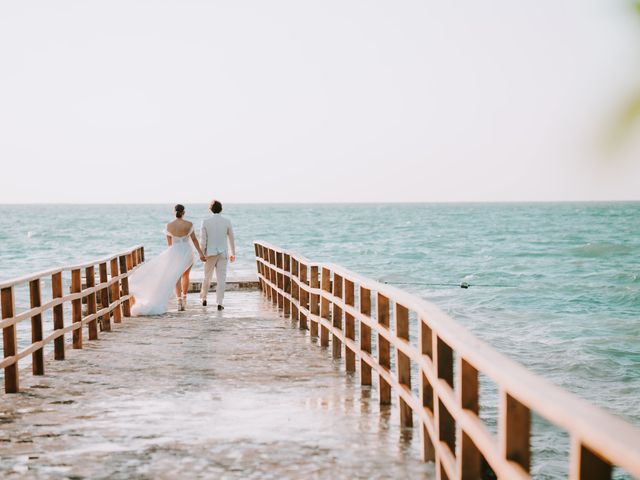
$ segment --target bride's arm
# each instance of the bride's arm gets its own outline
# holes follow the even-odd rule
[[[203,253],[197,238],[194,232],[192,231],[190,235],[190,236],[197,251],[201,260],[205,262],[206,258]]]
[[[168,224],[167,224],[164,231],[166,235],[166,237],[167,243],[169,247],[172,245],[172,238],[170,234],[169,236]]]

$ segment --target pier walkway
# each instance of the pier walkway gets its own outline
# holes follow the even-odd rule
[[[569,474],[552,473],[575,480],[640,479],[640,429],[552,384],[494,350],[429,302],[331,263],[318,262],[276,246],[255,241],[257,281],[239,281],[225,299],[226,311],[200,307],[192,294],[189,310],[156,317],[131,318],[131,305],[135,298],[129,291],[129,276],[146,261],[142,245],[85,264],[66,266],[0,282],[3,381],[5,394],[0,403],[0,478],[435,478],[439,480],[530,479],[546,467],[539,448],[542,429],[538,417],[567,435],[568,449],[550,448]],[[481,409],[496,415],[481,417]],[[30,357],[31,374],[24,367]]]
[[[147,318],[129,318],[68,355],[64,361],[47,360],[47,376],[22,375],[20,393],[4,396],[0,405],[0,478],[329,478],[429,478],[434,476],[434,464],[421,461],[419,436],[399,427],[398,409],[380,405],[375,392],[360,388],[358,377],[344,374],[344,366],[331,359],[331,351],[310,346],[311,338],[281,315],[258,290],[228,292],[224,311],[198,305],[196,295],[190,295],[187,311]]]

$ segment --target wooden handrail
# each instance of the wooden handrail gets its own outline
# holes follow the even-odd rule
[[[482,459],[486,462],[499,478],[530,478],[531,411],[568,432],[571,442],[570,479],[611,478],[612,466],[618,466],[640,479],[640,429],[558,387],[498,352],[475,336],[431,303],[387,284],[383,284],[331,263],[312,262],[298,254],[261,241],[254,242],[260,289],[270,300],[315,338],[320,331],[320,345],[327,346],[331,343],[334,358],[345,357],[346,371],[355,371],[355,356],[359,357],[361,385],[371,385],[371,371],[377,372],[380,403],[390,403],[392,389],[398,397],[401,425],[412,427],[414,414],[421,428],[423,459],[436,461],[437,478],[462,479],[482,478]],[[498,437],[494,436],[479,417],[479,374],[485,375],[496,384],[500,393]],[[411,365],[418,368],[419,396],[412,391]],[[413,326],[418,335],[417,341],[410,338],[410,319],[416,317]],[[377,359],[371,353],[371,334],[376,335]],[[389,362],[391,350],[395,353],[395,368]]]
[[[139,245],[125,251],[89,262],[47,270],[0,282],[1,312],[0,328],[2,328],[4,358],[0,362],[0,368],[4,369],[5,393],[15,393],[19,391],[19,360],[31,354],[33,375],[44,375],[44,345],[54,341],[54,356],[56,360],[65,360],[65,333],[73,333],[73,349],[81,349],[83,345],[82,327],[88,325],[89,340],[98,339],[98,320],[104,331],[110,330],[110,320],[112,316],[115,322],[121,321],[122,316],[130,316],[131,297],[128,290],[128,277],[144,260],[144,247]],[[31,344],[21,351],[17,352],[17,324],[31,318]],[[22,285],[29,285],[30,309],[18,313],[16,311],[14,296],[15,288]],[[50,309],[53,313],[53,332],[43,337],[42,314]],[[51,278],[52,290],[52,299],[42,304],[41,284],[44,277]],[[62,274],[70,271],[70,294],[63,294]],[[72,323],[65,326],[64,305],[71,303]],[[82,312],[82,303],[86,300],[87,307],[86,312]],[[101,297],[101,307],[98,311],[97,295]],[[98,284],[95,277],[98,272],[100,277]],[[83,270],[85,281],[84,289],[82,283]],[[106,277],[109,266],[111,278]]]
[[[120,256],[127,255],[134,251],[140,251],[141,261],[144,261],[144,249],[143,245],[136,245],[130,249],[85,263],[73,265],[64,266],[42,271],[11,279],[0,281],[0,290],[8,287],[26,283],[44,277],[48,277],[60,272],[69,271],[76,269],[84,269],[102,263],[109,263],[111,260],[119,258]]]

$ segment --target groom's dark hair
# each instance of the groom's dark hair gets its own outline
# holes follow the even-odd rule
[[[210,203],[209,207],[213,214],[220,213],[222,210],[222,205],[219,201],[215,200],[212,200]]]

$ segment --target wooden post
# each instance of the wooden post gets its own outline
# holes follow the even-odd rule
[[[31,308],[36,308],[41,306],[41,282],[39,278],[29,282],[30,296],[30,304]],[[43,338],[42,314],[35,314],[31,319],[31,331],[32,343],[40,342]],[[32,369],[33,375],[44,375],[44,348],[40,348],[32,353]]]
[[[126,270],[129,274],[126,280],[126,294],[129,295],[129,282],[130,272],[132,272],[135,266],[133,256],[133,252],[129,253],[131,254],[126,255],[126,265],[127,269]],[[130,298],[127,301],[126,309],[125,316],[130,317],[131,315],[131,308],[133,304],[134,300]],[[123,286],[123,293],[124,291],[124,284]]]
[[[259,263],[260,271],[264,278],[261,278],[261,284],[263,288],[263,293],[266,298],[269,298],[269,287],[268,285],[269,271],[265,263],[261,262]],[[268,251],[265,246],[261,246],[261,259],[268,263]]]
[[[524,470],[528,472],[530,468],[530,412],[528,408],[506,392],[504,390],[501,394],[500,417],[500,423],[501,427],[500,432],[501,450],[504,457],[519,464]]]
[[[458,400],[461,408],[469,410],[475,415],[479,415],[479,391],[478,372],[473,366],[459,356],[457,360],[458,392]],[[459,464],[458,469],[461,473],[461,480],[473,480],[481,478],[481,456],[479,451],[467,433],[458,426],[457,429],[457,438],[461,439],[459,447],[460,450],[456,457]]]
[[[127,256],[124,255],[119,257],[120,271],[121,273],[125,274],[129,271],[128,267]],[[121,281],[122,291],[122,295],[126,297],[129,295],[128,277],[126,275]],[[129,298],[126,298],[123,302],[123,315],[126,317],[131,317],[130,304]]]
[[[429,381],[425,373],[421,368],[420,377],[420,392],[421,404],[435,417],[433,388]],[[433,347],[432,330],[421,317],[419,320],[419,342],[421,349],[421,353],[433,360]],[[422,456],[424,461],[435,461],[435,456],[434,438],[432,439],[425,425],[422,424],[421,432],[422,450]]]
[[[3,346],[4,358],[17,355],[17,343],[16,328],[15,324],[3,328]],[[19,392],[19,370],[17,360],[11,365],[4,368],[4,381],[6,393],[15,393]],[[2,319],[6,319],[14,317],[15,313],[15,307],[13,287],[6,287],[0,291],[2,314]]]
[[[96,293],[94,292],[89,294],[87,298],[87,311],[88,315],[94,315],[97,311]],[[94,266],[90,266],[85,269],[86,284],[87,288],[91,288],[95,287],[95,270]],[[88,324],[88,336],[89,340],[94,340],[98,339],[97,319],[93,319]]]
[[[62,274],[63,273],[59,272],[52,275],[52,298],[54,299],[63,297]],[[63,305],[60,304],[53,307],[53,324],[54,330],[64,329]],[[64,334],[54,340],[54,360],[65,360],[65,343]]]
[[[299,267],[299,279],[301,287],[299,288],[300,306],[303,308],[308,310],[309,306],[309,297],[308,292],[305,287],[309,285],[307,276],[308,272],[306,264],[300,262]],[[306,315],[300,311],[299,316],[299,323],[300,329],[308,329],[308,320]]]
[[[260,257],[261,245],[259,244],[254,244],[255,259],[256,265],[256,271],[258,275],[258,279],[259,285],[261,292],[263,292],[262,285],[262,281],[260,275],[262,274],[261,269],[261,262],[260,264],[261,255]]]
[[[110,304],[109,299],[109,290],[106,286],[100,291],[101,309],[108,308]],[[107,266],[106,262],[99,264],[99,271],[100,283],[104,284],[108,281]],[[102,316],[101,321],[101,326],[103,331],[111,331],[111,326],[110,313],[108,312]]]
[[[359,297],[360,301],[360,312],[370,318],[371,318],[371,291],[363,286],[360,286],[360,293]],[[359,330],[360,328],[360,347],[362,351],[371,354],[371,328],[360,321]],[[371,366],[361,357],[360,363],[361,385],[371,385],[372,381]]]
[[[610,479],[612,476],[612,465],[602,458],[597,454],[585,446],[576,438],[572,438],[571,443],[569,480],[595,480]]]
[[[277,305],[277,297],[275,289],[275,284],[272,279],[273,276],[274,278],[275,273],[274,273],[272,265],[271,264],[267,267],[268,269],[268,276],[269,280],[268,289],[268,297],[271,301],[273,305]]]
[[[330,270],[322,266],[321,283],[321,287],[323,291],[327,292],[331,292]],[[330,319],[330,301],[322,296],[321,299],[321,318],[328,320]],[[320,342],[321,346],[329,346],[329,330],[323,325],[321,325],[320,330]]]
[[[299,266],[298,262],[295,258],[291,258],[291,295],[293,299],[291,303],[291,316],[294,323],[299,323],[299,312],[298,305],[300,302],[300,290],[299,283],[300,285],[299,272]]]
[[[277,259],[277,253],[275,250],[271,250],[272,256],[270,263],[271,277],[271,285],[272,283],[271,290],[272,300],[274,305],[278,306],[279,298],[278,290],[277,289],[279,277],[278,272],[275,270],[278,264]]]
[[[139,250],[140,252],[140,263],[144,262],[145,260],[145,255],[144,246],[141,246]]]
[[[276,280],[277,292],[276,290],[277,298],[277,305],[279,309],[284,309],[284,297],[282,293],[281,293],[284,287],[284,277],[282,273],[276,271]],[[283,268],[283,256],[281,252],[276,252],[276,266],[279,270]]]
[[[401,385],[405,386],[411,391],[411,365],[409,357],[396,347],[396,369],[398,381]],[[395,328],[397,337],[401,339],[406,340],[409,344],[409,320],[408,309],[400,304],[396,303],[395,308]],[[400,420],[402,426],[409,427],[413,427],[412,411],[411,407],[404,400],[401,396],[399,396]]]
[[[275,290],[275,284],[273,279],[275,275],[272,264],[267,265],[268,273],[267,277],[269,281],[268,284],[268,297],[271,301],[273,305],[277,305],[277,298]]]
[[[260,289],[263,294],[263,291],[262,280],[260,276],[262,274],[261,267],[261,261],[260,263],[261,255],[260,257],[261,245],[259,244],[254,244],[254,248],[256,267],[256,271],[258,275],[258,280]]]
[[[266,297],[274,303],[273,290],[272,285],[273,281],[272,272],[272,267],[271,269],[272,262],[271,260],[272,250],[267,248],[266,253],[266,258],[267,264],[263,267],[267,270],[265,270],[265,274],[267,286]]]
[[[286,273],[282,275],[282,288],[285,294],[291,294],[291,259],[289,254],[283,254],[282,259],[282,267]],[[283,303],[284,313],[285,317],[290,316],[291,312],[291,303],[290,298],[283,294]]]
[[[262,263],[262,272],[264,276],[264,282],[265,288],[264,293],[266,298],[270,300],[270,290],[269,285],[270,275],[270,271],[268,267],[269,257],[269,250],[265,247],[263,247],[263,254],[262,258],[264,259],[266,263]]]
[[[378,362],[385,370],[390,371],[390,343],[379,333],[377,338],[378,358]],[[389,327],[389,299],[385,296],[379,293],[377,295],[377,322],[384,327],[388,329]],[[379,376],[380,404],[391,404],[391,388],[385,379]]]
[[[111,292],[112,302],[119,302],[120,296],[120,281],[116,281],[111,284]],[[118,264],[118,260],[115,258],[110,261],[110,271],[112,280],[118,277],[119,273]],[[122,319],[122,314],[121,305],[118,303],[113,310],[113,317],[114,323],[121,323]]]
[[[276,265],[276,254],[273,249],[269,249],[269,276],[270,282],[269,297],[274,305],[278,303],[278,296],[274,286],[277,284],[277,273],[273,267]]]
[[[266,263],[261,266],[264,271],[265,281],[265,285],[266,289],[264,293],[269,300],[273,303],[273,290],[271,286],[273,279],[271,275],[271,249],[265,247],[264,252],[264,258]]]
[[[436,336],[434,336],[435,348],[435,362],[438,378],[443,380],[453,388],[453,350],[446,343]],[[439,440],[446,443],[454,455],[455,453],[455,423],[453,418],[439,398],[435,404],[435,409],[436,425],[438,430]]]
[[[332,323],[334,328],[339,331],[342,331],[342,309],[336,301],[332,306]],[[333,294],[337,299],[342,299],[343,291],[343,278],[339,275],[334,273],[333,284]],[[334,332],[332,340],[332,352],[333,358],[341,358],[342,342],[339,336]]]
[[[71,273],[71,293],[78,293],[82,291],[81,270],[79,269],[74,269]],[[82,301],[80,298],[72,301],[72,321],[74,324],[82,321]],[[75,349],[81,349],[83,345],[82,329],[81,327],[72,331],[73,347]]]
[[[310,298],[310,313],[313,315],[318,316],[320,312],[320,296],[315,293],[311,293]],[[317,266],[311,266],[310,287],[315,289],[319,288],[319,281],[318,277],[319,273]],[[314,318],[310,318],[310,336],[313,338],[318,337],[318,322]]]
[[[262,274],[261,267],[261,261],[260,263],[261,256],[261,252],[262,246],[258,243],[254,244],[254,248],[256,260],[256,269],[259,275],[258,276],[259,283],[262,293],[264,293],[263,285],[260,276]]]
[[[355,289],[354,282],[345,278],[344,283],[344,298],[345,304],[352,307],[355,306]],[[345,312],[345,337],[351,340],[355,341],[355,321],[353,315]],[[345,345],[345,366],[347,372],[355,372],[355,352],[349,347]]]

